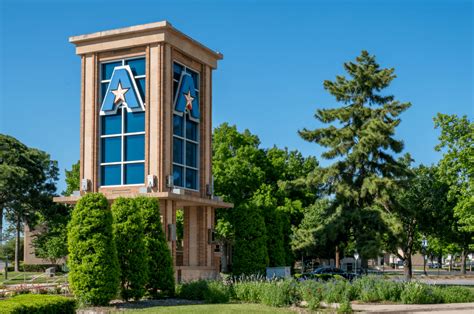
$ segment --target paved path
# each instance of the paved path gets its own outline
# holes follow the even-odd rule
[[[449,304],[425,304],[421,305],[391,304],[351,304],[354,311],[366,313],[434,313],[474,313],[474,303],[451,303]]]

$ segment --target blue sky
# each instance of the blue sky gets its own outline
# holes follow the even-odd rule
[[[398,77],[387,91],[401,101],[410,101],[413,105],[402,117],[397,136],[405,141],[406,147],[418,163],[431,164],[441,156],[433,150],[439,133],[433,129],[432,117],[438,112],[474,116],[473,85],[473,7],[470,1],[224,1],[22,1],[2,0],[0,7],[0,132],[14,136],[28,145],[47,151],[59,162],[61,173],[79,158],[80,60],[67,40],[69,36],[164,20],[170,21],[175,27],[211,48],[223,53],[224,57],[214,74],[213,115],[214,126],[227,122],[237,125],[240,130],[247,128],[260,137],[263,147],[277,146],[300,150],[306,155],[319,156],[322,150],[314,144],[303,142],[296,132],[303,127],[314,128],[319,126],[312,116],[316,108],[336,106],[335,100],[322,88],[323,81],[343,73],[342,62],[352,60],[364,49],[375,55],[382,66],[395,68]],[[65,188],[62,178],[58,189]]]

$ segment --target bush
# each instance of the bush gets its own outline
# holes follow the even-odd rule
[[[267,240],[265,222],[260,210],[257,208],[252,208],[247,205],[242,205],[236,209],[235,226],[235,240],[233,260],[233,273],[236,275],[247,274],[245,275],[256,274],[265,274],[266,268],[269,262],[267,248]]]
[[[366,276],[354,280],[353,284],[356,296],[353,298],[366,302],[389,301],[395,302],[399,302],[401,293],[403,291],[404,285],[403,283],[386,280],[371,276]]]
[[[441,301],[439,294],[434,291],[433,287],[428,285],[417,282],[410,282],[405,284],[404,288],[400,296],[402,303],[407,304],[426,304],[441,303],[442,299]]]
[[[147,256],[145,248],[143,224],[142,216],[136,205],[134,199],[128,198],[117,198],[112,205],[113,227],[114,237],[117,249],[120,272],[120,294],[123,300],[128,300],[132,298],[138,300],[144,296],[147,279]]]
[[[351,304],[349,300],[344,300],[346,301],[341,302],[337,310],[337,313],[353,313],[353,310]]]
[[[0,309],[0,313],[5,314],[37,314],[52,313],[71,314],[75,313],[76,305],[76,301],[73,299],[60,296],[42,295],[26,294],[22,294],[0,301],[1,304]]]
[[[247,302],[252,303],[261,303],[262,288],[264,282],[258,281],[242,281],[234,283],[233,288],[234,298],[239,301]]]
[[[299,283],[300,294],[302,299],[307,302],[308,308],[311,310],[315,310],[319,307],[323,297],[323,283],[311,280],[307,280]]]
[[[219,281],[214,281],[199,280],[181,284],[178,287],[178,296],[181,298],[191,300],[203,300],[207,303],[225,303],[229,301],[231,296],[231,288],[223,283]]]
[[[230,287],[219,281],[211,281],[207,283],[207,288],[204,292],[204,299],[206,303],[225,303],[229,302],[231,295],[231,291]]]
[[[322,296],[325,301],[329,303],[339,303],[357,298],[357,294],[355,289],[353,285],[349,281],[345,280],[331,280],[324,283],[322,291],[323,295]]]
[[[113,239],[112,226],[112,214],[108,207],[107,199],[101,193],[88,193],[82,197],[76,205],[72,213],[72,218],[68,225],[68,248],[69,252],[68,263],[70,270],[68,277],[71,289],[81,303],[89,305],[106,305],[110,300],[116,296],[119,279],[119,270],[116,247]]]
[[[260,298],[263,304],[277,307],[288,306],[297,302],[300,301],[300,297],[296,281],[290,280],[283,280],[281,281],[274,281],[262,283],[261,295]]]
[[[135,202],[137,207],[141,212],[144,225],[144,236],[148,267],[148,279],[146,287],[151,297],[156,298],[163,296],[172,297],[175,293],[175,278],[171,253],[167,243],[161,222],[159,204],[156,199],[147,197],[136,197]]]
[[[438,300],[443,303],[459,303],[474,302],[474,294],[469,288],[452,286],[450,287],[434,287],[434,292],[437,296]]]

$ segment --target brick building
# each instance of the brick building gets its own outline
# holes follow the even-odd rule
[[[168,21],[154,23],[70,37],[69,41],[76,46],[76,52],[81,58],[80,168],[81,188],[74,196],[55,198],[56,202],[74,204],[87,192],[102,192],[111,203],[116,197],[144,195],[159,199],[163,225],[175,265],[177,280],[215,277],[220,269],[220,257],[212,240],[215,208],[230,208],[233,204],[225,203],[213,195],[211,160],[212,110],[212,72],[223,55],[213,51],[177,30]],[[177,247],[176,234],[176,210],[184,211],[184,237]],[[25,264],[43,262],[35,258],[30,245],[25,243]],[[30,237],[25,236],[26,242],[30,242]]]

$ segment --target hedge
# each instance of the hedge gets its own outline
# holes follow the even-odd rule
[[[70,285],[74,294],[82,304],[91,305],[107,305],[110,300],[116,297],[117,289],[119,285],[119,268],[115,243],[113,238],[112,227],[112,215],[108,205],[107,199],[101,193],[88,193],[82,197],[76,205],[72,213],[72,218],[68,225],[68,249],[69,253],[68,264],[70,271],[68,276]]]
[[[144,239],[144,227],[141,213],[133,199],[120,197],[113,202],[111,208],[113,219],[113,230],[117,251],[120,270],[120,295],[123,300],[127,301],[132,298],[138,300],[144,296],[145,292],[145,285],[147,281],[148,270],[147,269],[148,265]]]
[[[74,299],[60,296],[46,295],[22,294],[0,301],[0,314],[52,314],[56,313],[65,314],[75,313],[76,307],[76,300]]]
[[[144,238],[148,264],[148,280],[146,286],[147,291],[152,298],[165,297],[170,297],[175,295],[175,273],[173,267],[173,262],[170,250],[167,243],[161,222],[160,212],[158,200],[150,197],[136,197],[135,202],[142,215],[144,226]]]

